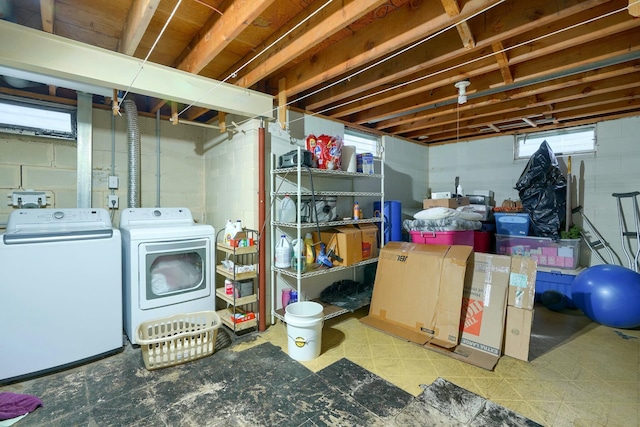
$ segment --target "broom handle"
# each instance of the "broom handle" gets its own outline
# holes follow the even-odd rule
[[[571,184],[572,180],[571,169],[571,156],[568,156],[567,167],[568,172],[567,173],[567,179],[566,202],[566,212],[565,227],[565,231],[568,232],[570,227],[572,210],[571,203]]]

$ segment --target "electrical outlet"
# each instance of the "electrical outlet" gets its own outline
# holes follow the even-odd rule
[[[117,176],[109,176],[108,179],[108,188],[111,189],[118,189],[118,185],[119,185]]]
[[[118,209],[119,205],[119,199],[117,195],[109,195],[108,198],[108,208],[111,209]]]

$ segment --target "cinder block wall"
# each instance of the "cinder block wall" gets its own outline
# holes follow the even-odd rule
[[[597,153],[572,157],[572,170],[574,186],[572,194],[572,206],[583,206],[583,211],[614,250],[622,259],[622,265],[627,266],[627,261],[622,251],[615,200],[611,194],[615,192],[640,191],[640,145],[638,137],[640,130],[640,116],[597,123]],[[527,160],[513,160],[514,136],[506,136],[433,147],[429,148],[429,186],[432,191],[454,191],[454,178],[458,176],[465,192],[469,193],[477,189],[489,189],[495,191],[496,203],[501,204],[504,199],[518,200],[519,196],[514,186],[527,165]],[[599,263],[587,248],[583,247],[581,263],[587,265]],[[572,220],[579,225],[583,225],[581,215],[574,215]],[[561,170],[566,173],[566,159],[559,158]],[[629,215],[633,214],[630,203],[624,211]]]
[[[27,189],[47,192],[49,208],[76,208],[77,165],[76,142],[0,133],[0,215],[0,228],[4,227],[9,214],[14,208],[8,205],[10,199],[6,196],[14,191],[23,191]],[[204,143],[204,130],[184,125],[175,126],[163,120],[160,124],[160,205],[164,207],[189,207],[197,221],[205,222],[205,160],[201,148]],[[115,173],[119,178],[119,189],[115,192],[119,197],[120,210],[115,211],[114,226],[118,227],[119,211],[127,206],[127,181],[128,177],[127,148],[127,123],[123,116],[116,117],[113,132],[111,111],[93,109],[92,207],[107,207],[107,195],[111,193],[106,183],[113,164]],[[141,135],[141,207],[156,207],[157,184],[158,134],[156,130],[157,124],[154,118],[139,117],[138,121]],[[113,133],[115,136],[115,149],[112,142]]]

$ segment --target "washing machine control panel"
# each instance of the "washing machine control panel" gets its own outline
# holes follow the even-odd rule
[[[47,208],[45,209],[22,209],[11,212],[7,226],[7,232],[31,232],[39,230],[45,230],[52,231],[60,229],[82,229],[86,230],[111,228],[112,224],[109,214],[105,209],[81,208],[75,208],[59,209]]]
[[[188,208],[129,208],[122,211],[120,219],[120,227],[123,228],[139,226],[162,226],[163,224],[170,225],[189,225],[194,224],[193,216]]]

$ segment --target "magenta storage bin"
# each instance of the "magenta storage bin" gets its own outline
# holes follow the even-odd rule
[[[451,245],[461,245],[474,246],[474,230],[465,230],[463,231],[441,231],[437,232],[421,231],[410,231],[411,238],[413,243],[428,244]]]

